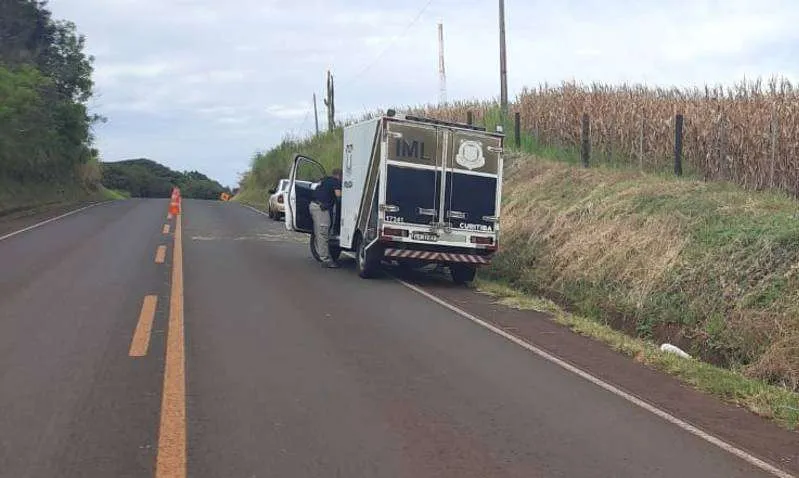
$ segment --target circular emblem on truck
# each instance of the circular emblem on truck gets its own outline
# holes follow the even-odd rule
[[[473,140],[462,140],[459,149],[455,159],[458,164],[470,170],[480,168],[485,165],[485,160],[481,143]]]

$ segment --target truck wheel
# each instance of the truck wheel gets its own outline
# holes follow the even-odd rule
[[[310,236],[310,245],[309,243],[311,253],[315,260],[321,262],[321,259],[316,248],[315,235],[313,232]],[[337,246],[329,245],[329,252],[332,260],[338,261],[341,253],[341,248]]]
[[[357,251],[357,260],[356,260],[358,275],[362,278],[374,278],[379,274],[381,255],[376,246],[367,251],[366,248],[366,241],[360,238],[359,237]]]
[[[272,212],[271,207],[268,206],[267,211],[267,215],[270,219],[274,219],[274,216]]]
[[[315,236],[313,233],[309,236],[310,238],[310,243],[309,241],[310,251],[313,257],[316,261],[321,262],[318,252],[316,248],[315,240]]]
[[[449,267],[451,276],[453,280],[456,284],[463,285],[473,281],[476,275],[477,270],[476,266],[464,264],[451,264]]]

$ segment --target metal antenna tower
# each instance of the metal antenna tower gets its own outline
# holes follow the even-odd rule
[[[443,22],[439,21],[438,26],[439,59],[439,68],[440,90],[440,98],[439,100],[442,105],[447,103],[446,80],[444,56],[443,29]]]

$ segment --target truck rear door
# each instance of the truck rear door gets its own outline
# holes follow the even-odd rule
[[[498,215],[499,195],[501,138],[483,133],[454,129],[449,132],[445,175],[444,214],[446,222],[454,229],[476,232],[494,232]]]
[[[502,145],[501,137],[482,132],[431,124],[394,122],[388,121],[387,126],[386,197],[385,222],[403,223],[412,226],[424,226],[473,232],[494,233],[499,207],[499,183],[501,175],[500,153]]]
[[[385,202],[387,208],[384,217],[384,221],[413,225],[428,226],[439,222],[441,199],[442,178],[445,164],[441,149],[443,134],[433,125],[408,124],[400,122],[388,121],[386,126],[387,130]]]

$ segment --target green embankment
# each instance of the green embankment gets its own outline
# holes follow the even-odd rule
[[[280,179],[287,178],[295,154],[300,153],[321,163],[328,172],[335,167],[341,167],[341,163],[343,143],[342,130],[337,129],[332,132],[325,132],[316,137],[309,140],[285,140],[274,148],[266,152],[258,153],[253,157],[251,169],[242,180],[241,189],[233,200],[264,208],[268,197],[268,190],[276,186]]]
[[[522,151],[507,154],[499,253],[491,267],[481,270],[479,287],[511,305],[545,304],[559,321],[581,333],[595,337],[653,367],[675,375],[698,388],[795,428],[799,421],[799,299],[799,203],[782,193],[747,191],[726,183],[711,183],[601,167],[583,169],[574,165],[574,152],[546,149],[523,137]],[[236,199],[262,206],[268,188],[286,175],[293,154],[300,152],[323,162],[329,169],[340,162],[341,131],[302,141],[287,141],[267,153],[257,155]],[[700,360],[684,360],[659,352],[656,346],[665,341],[680,346]]]
[[[21,213],[43,211],[56,206],[122,199],[126,197],[118,192],[107,189],[101,185],[95,183],[83,184],[77,181],[23,183],[0,178],[0,217]]]
[[[3,4],[0,22],[0,126],[0,214],[42,207],[49,204],[79,202],[105,197],[103,188],[99,186],[100,172],[97,150],[93,149],[92,124],[101,119],[89,112],[88,103],[93,93],[92,58],[84,53],[85,40],[73,23],[53,19],[45,1],[20,0]]]

